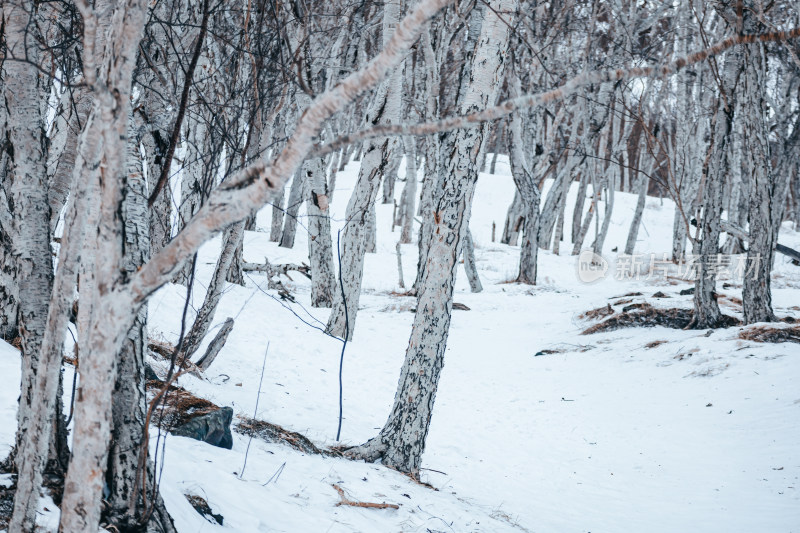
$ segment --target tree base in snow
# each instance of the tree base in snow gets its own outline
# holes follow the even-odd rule
[[[675,329],[695,329],[693,325],[693,311],[689,309],[672,308],[668,309],[656,308],[646,303],[637,303],[623,308],[621,312],[614,315],[601,322],[590,327],[580,333],[583,335],[606,332],[624,328],[639,327],[651,327],[660,326]],[[717,324],[707,327],[731,327],[741,324],[738,319],[723,314]],[[705,329],[705,326],[696,329]]]

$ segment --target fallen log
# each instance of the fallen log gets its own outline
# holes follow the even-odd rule
[[[749,241],[749,234],[744,229],[726,221],[721,221],[721,230],[727,233],[746,242]],[[776,251],[794,260],[800,262],[800,252],[781,244],[776,244]]]

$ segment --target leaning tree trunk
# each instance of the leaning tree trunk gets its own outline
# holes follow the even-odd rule
[[[195,321],[183,341],[181,351],[184,357],[188,359],[197,351],[209,329],[225,287],[225,281],[238,245],[241,241],[244,230],[244,221],[240,221],[227,228],[222,235],[222,248],[212,278],[209,283],[204,301],[196,316]]]
[[[340,266],[339,285],[334,292],[334,302],[326,331],[330,334],[351,339],[353,334],[361,290],[365,254],[367,242],[368,221],[370,207],[374,205],[380,181],[379,177],[388,162],[385,157],[389,152],[383,148],[388,141],[384,140],[383,144],[369,142],[362,159],[359,176],[347,207],[347,217],[338,248]]]
[[[507,211],[503,231],[500,243],[516,246],[518,241],[521,230],[522,232],[525,215],[525,204],[518,187],[517,188],[513,199]]]
[[[483,289],[477,269],[474,246],[471,232],[468,227],[463,238],[462,253],[462,257],[465,271],[470,286],[471,292],[475,293],[482,292]]]
[[[303,202],[304,192],[306,185],[305,173],[299,168],[294,177],[290,189],[285,213],[282,233],[279,246],[287,248],[293,248],[297,229],[297,217],[301,206]]]
[[[429,222],[433,229],[429,234],[427,259],[418,289],[418,299],[412,331],[391,414],[379,435],[349,453],[371,460],[382,458],[384,464],[416,476],[419,471],[445,351],[450,322],[455,276],[463,238],[467,230],[475,184],[478,176],[480,147],[486,135],[486,125],[445,133],[443,145],[450,155],[443,172],[440,188],[435,193],[436,213]],[[466,88],[459,98],[458,110],[462,115],[493,104],[503,77],[504,58],[508,44],[509,24],[495,13],[514,13],[517,9],[515,0],[491,0],[483,13],[483,22]],[[471,16],[481,16],[482,12],[476,9]]]
[[[353,334],[362,284],[365,253],[375,252],[375,204],[381,179],[386,175],[392,156],[393,139],[383,138],[366,142],[358,178],[346,210],[346,223],[337,252],[340,259],[339,280],[326,330],[330,334],[351,339]],[[399,122],[403,68],[398,68],[378,89],[366,113],[365,121],[369,124],[393,124]],[[384,45],[388,40],[392,28],[399,19],[399,5],[395,3],[385,3],[383,17]]]
[[[55,162],[48,194],[51,213],[50,228],[51,232],[55,231],[61,212],[66,202],[70,191],[69,187],[72,182],[74,168],[77,155],[78,141],[81,128],[85,125],[91,106],[91,100],[87,95],[85,89],[82,88],[72,92],[76,100],[67,117],[64,146],[60,154]]]

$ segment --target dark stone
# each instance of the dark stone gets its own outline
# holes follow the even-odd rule
[[[144,363],[145,377],[145,381],[154,381],[163,382],[158,376],[153,369],[148,363]]]
[[[693,295],[695,291],[695,289],[696,288],[692,287],[682,290],[681,290],[679,294],[682,296],[689,295]]]
[[[194,418],[184,424],[173,429],[172,433],[176,435],[183,436],[208,443],[215,446],[227,449],[232,449],[232,443],[231,424],[233,415],[233,411],[231,407],[225,407]]]

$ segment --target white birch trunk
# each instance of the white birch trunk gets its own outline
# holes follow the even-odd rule
[[[769,136],[769,115],[766,92],[768,86],[766,49],[762,43],[743,49],[744,72],[741,81],[741,97],[743,145],[747,147],[743,154],[743,174],[750,177],[748,209],[749,229],[750,236],[747,255],[748,272],[743,280],[743,310],[745,323],[768,322],[776,320],[771,303],[771,275],[778,229],[783,208],[783,195],[777,196],[781,190],[780,179],[772,169]],[[744,30],[749,33],[762,32],[763,28],[756,19],[757,5],[756,0],[745,0]]]
[[[384,463],[405,472],[418,475],[448,336],[456,268],[469,218],[473,193],[479,170],[481,147],[487,128],[483,125],[449,133],[447,145],[455,147],[443,172],[442,187],[435,192],[437,209],[432,215],[432,230],[428,244],[430,248],[421,282],[418,286],[418,301],[412,331],[391,414],[386,424],[378,436],[352,452],[369,460],[381,457]],[[485,10],[481,32],[477,44],[468,83],[458,102],[459,111],[465,113],[485,107],[494,101],[502,80],[509,33],[507,22],[499,18],[496,13],[514,13],[517,9],[515,0],[493,0]]]

